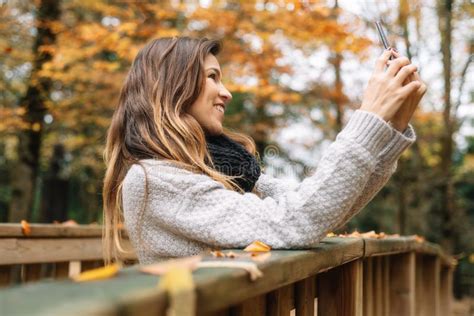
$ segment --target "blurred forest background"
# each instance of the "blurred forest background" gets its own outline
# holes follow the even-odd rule
[[[407,235],[417,234],[441,245],[459,260],[455,281],[456,296],[474,295],[474,90],[472,58],[474,46],[473,29],[474,3],[468,0],[306,1],[275,0],[229,1],[147,1],[53,0],[17,1],[0,0],[0,221],[60,222],[71,219],[84,224],[101,221],[101,193],[104,171],[103,152],[106,133],[123,80],[136,53],[150,39],[163,36],[186,35],[222,39],[225,49],[219,57],[227,86],[234,97],[225,118],[225,126],[249,134],[256,142],[267,172],[290,181],[300,180],[316,168],[321,152],[333,140],[353,110],[357,108],[376,59],[382,51],[373,22],[382,17],[388,31],[390,42],[418,65],[428,90],[412,123],[418,135],[418,141],[402,156],[396,173],[387,185],[369,205],[339,232],[373,230]]]

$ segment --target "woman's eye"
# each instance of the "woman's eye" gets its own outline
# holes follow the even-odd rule
[[[211,79],[216,80],[216,75],[214,74],[209,74],[210,75],[207,77],[213,78]]]

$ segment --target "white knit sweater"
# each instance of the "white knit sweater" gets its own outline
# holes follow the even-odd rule
[[[287,182],[262,173],[256,184],[257,195],[253,193],[242,194],[228,189],[208,176],[194,173],[176,166],[171,162],[148,159],[140,161],[145,165],[148,184],[148,197],[145,204],[145,173],[142,167],[136,164],[130,168],[124,180],[122,194],[125,225],[141,263],[145,264],[173,257],[193,255],[210,248],[241,248],[258,239],[275,249],[297,249],[314,247],[329,232],[346,222],[368,203],[383,186],[396,169],[396,161],[403,151],[416,140],[415,133],[410,125],[402,134],[374,114],[357,110],[333,143],[329,146],[320,160],[316,172],[299,183]]]

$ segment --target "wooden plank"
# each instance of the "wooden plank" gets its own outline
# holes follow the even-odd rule
[[[416,258],[415,287],[416,291],[415,292],[415,300],[416,304],[415,308],[416,314],[420,316],[425,315],[425,306],[427,302],[425,299],[424,287],[423,282],[424,284],[424,275],[423,270],[424,266],[423,261],[423,254],[416,254]]]
[[[366,316],[374,316],[373,309],[373,305],[374,301],[373,296],[374,295],[373,290],[373,258],[369,257],[364,260],[363,263],[363,314]]]
[[[372,256],[387,255],[391,254],[404,253],[413,251],[419,253],[436,255],[440,257],[442,265],[455,265],[451,257],[446,254],[439,245],[428,242],[419,242],[414,236],[405,236],[403,237],[379,239],[369,238],[364,238],[365,246],[364,257]]]
[[[383,280],[384,282],[383,275],[383,257],[378,256],[373,258],[374,262],[373,263],[373,282],[374,280],[373,287],[373,311],[374,315],[383,315],[384,305],[384,293],[383,289],[384,287]]]
[[[69,261],[68,277],[74,277],[80,274],[81,272],[81,268],[82,264],[81,261],[71,261],[70,263]]]
[[[356,260],[318,275],[318,291],[319,295],[318,300],[318,315],[351,315],[362,316],[363,311],[362,304],[362,276],[363,272],[362,267],[362,260]]]
[[[383,267],[382,271],[383,277],[383,303],[384,301],[383,310],[383,315],[388,316],[390,312],[390,256],[384,256],[383,259]]]
[[[0,238],[11,238],[15,237],[20,238],[27,238],[46,237],[50,238],[63,237],[79,237],[91,238],[93,237],[102,238],[102,226],[98,225],[88,225],[66,226],[59,224],[42,224],[30,223],[29,226],[31,230],[28,236],[23,235],[21,224],[13,223],[0,223]],[[123,238],[128,239],[128,233],[126,229],[122,229],[121,233]]]
[[[11,281],[11,272],[12,266],[10,265],[1,265],[0,268],[0,287],[6,286],[10,285]]]
[[[296,283],[295,286],[295,299],[296,316],[314,316],[315,306],[314,307],[315,291],[315,283],[316,285],[315,275],[310,277]]]
[[[69,274],[69,262],[57,262],[55,263],[54,278],[57,279],[63,279],[68,278]]]
[[[37,237],[102,237],[102,226],[96,225],[65,226],[58,224],[36,224],[30,223],[31,233],[27,236],[23,235],[21,224],[13,223],[2,223],[0,226],[0,237],[9,237],[7,238],[18,237],[28,238]]]
[[[290,312],[294,307],[294,284],[288,285],[273,291],[267,294],[266,299],[266,315],[277,316],[289,316]]]
[[[453,272],[454,268],[450,266],[442,266],[440,274],[440,315],[451,315],[452,311],[452,305],[451,307],[452,302],[453,284]]]
[[[425,316],[440,316],[440,276],[441,262],[439,257],[430,255],[417,254],[416,259],[416,315]]]
[[[425,314],[431,316],[441,316],[440,311],[440,272],[441,264],[439,256],[429,256],[425,256],[424,261],[424,288],[425,296],[424,300],[426,303],[426,310]]]
[[[41,277],[42,264],[24,264],[22,268],[22,280],[23,282],[27,282],[38,281]]]
[[[240,304],[236,306],[231,307],[230,311],[230,315],[235,316],[262,316],[266,315],[266,295],[260,295],[246,300]]]
[[[415,316],[415,255],[414,251],[409,253],[392,255],[390,259],[390,315],[397,316],[402,315],[411,316]]]
[[[256,282],[249,283],[249,274],[242,270],[226,269],[232,272],[232,279],[229,275],[210,286],[209,281],[216,281],[216,269],[199,269],[196,284],[200,299],[207,303],[198,305],[198,313],[212,312],[241,302],[251,297],[267,293],[275,289],[301,280],[316,274],[320,271],[343,264],[361,257],[363,253],[363,241],[359,238],[330,238],[328,242],[323,242],[311,250],[272,250],[270,259],[258,265],[264,276]],[[228,249],[238,254],[244,252],[240,249]],[[204,282],[200,283],[201,277]]]
[[[45,238],[26,239],[16,238],[0,238],[0,249],[2,249],[2,255],[0,258],[0,265],[13,264],[43,263],[54,262],[78,260],[102,260],[102,239],[96,238],[53,238],[49,239]],[[127,249],[131,249],[131,243],[127,242]]]

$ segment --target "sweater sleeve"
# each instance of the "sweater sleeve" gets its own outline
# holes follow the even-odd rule
[[[272,197],[261,198],[252,193],[241,194],[227,189],[220,183],[207,176],[189,173],[184,180],[179,181],[180,188],[179,192],[168,181],[177,181],[176,176],[170,175],[166,176],[159,172],[149,174],[150,184],[147,210],[156,226],[195,241],[222,248],[243,247],[255,240],[261,240],[275,249],[306,248],[314,246],[346,216],[360,195],[360,188],[364,188],[375,170],[378,156],[382,154],[391,138],[392,130],[386,123],[373,116],[368,116],[357,110],[345,128],[339,133],[335,141],[330,145],[321,159],[315,173],[301,182],[297,188]]]
[[[391,138],[384,148],[377,157],[377,163],[374,171],[369,178],[364,188],[360,190],[360,194],[354,203],[350,211],[344,216],[336,227],[344,224],[359,212],[365,206],[369,203],[388,181],[392,174],[396,171],[398,159],[405,149],[415,142],[416,136],[412,126],[409,125],[406,130],[402,133],[391,127]],[[288,191],[293,191],[298,190],[300,184],[293,181],[291,182],[275,178],[266,174],[262,174],[256,184],[256,188],[258,192],[263,198],[268,197],[274,197]],[[365,116],[373,116],[379,118],[371,113],[363,111],[359,111],[362,112],[357,120],[363,120]],[[353,121],[349,124],[359,124]],[[380,119],[382,123],[389,125]]]

